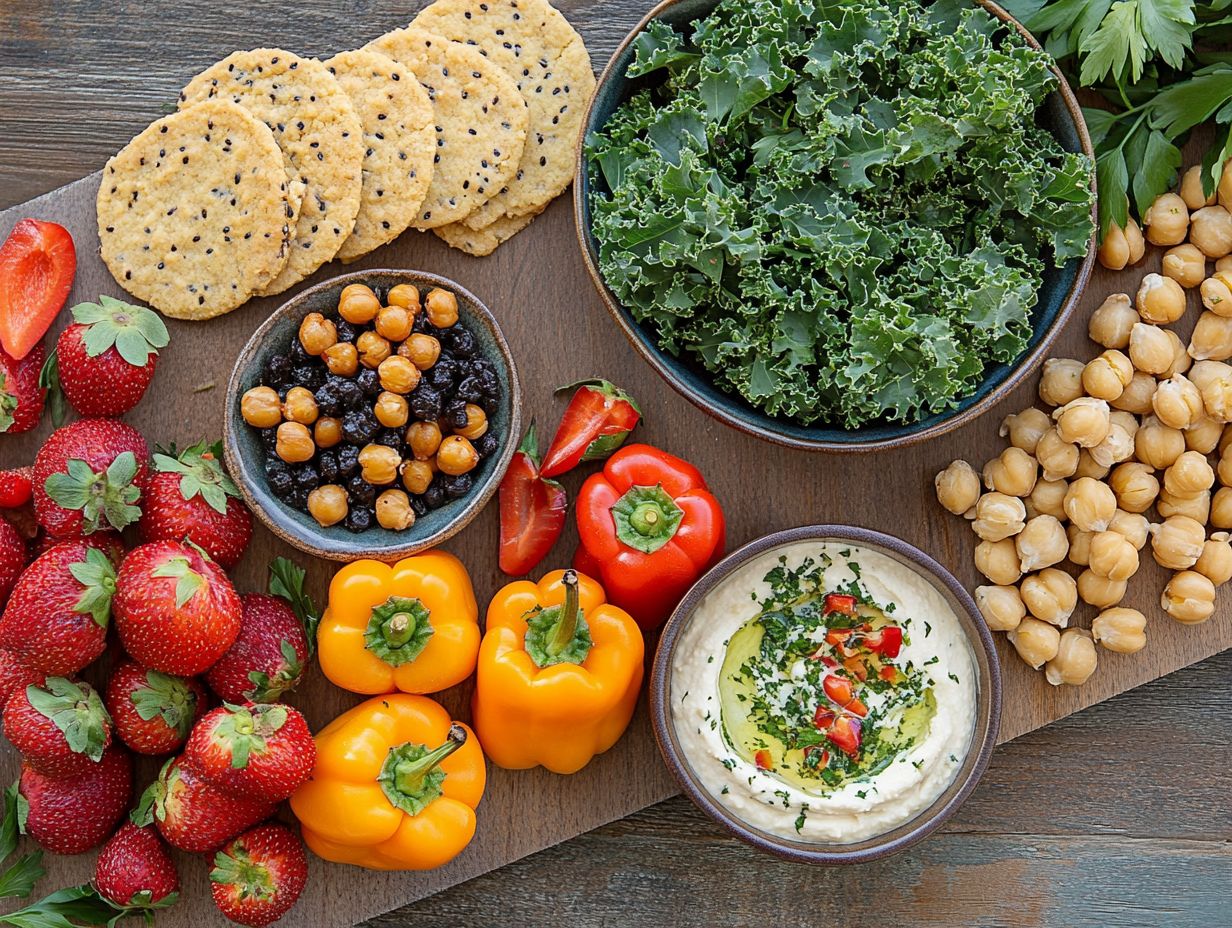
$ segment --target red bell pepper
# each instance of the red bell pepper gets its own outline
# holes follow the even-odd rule
[[[545,477],[555,477],[572,469],[582,462],[603,460],[619,449],[641,418],[640,408],[632,396],[605,379],[584,380],[560,389],[577,387],[545,456],[540,473]]]
[[[0,346],[16,361],[23,360],[40,341],[65,303],[71,289],[76,269],[75,247],[70,233],[59,224],[31,219],[21,219],[0,248]]]
[[[837,717],[827,732],[827,739],[839,749],[853,759],[857,760],[862,740],[862,725],[859,718],[847,715]]]
[[[567,511],[567,494],[559,482],[543,478],[538,462],[538,445],[535,426],[532,421],[499,487],[500,530],[499,567],[505,573],[512,576],[527,574],[539,564],[562,534]]]
[[[838,613],[851,616],[855,614],[856,601],[854,596],[848,594],[828,593],[824,598],[823,614],[828,615],[834,613]]]
[[[630,613],[643,629],[653,629],[662,624],[694,581],[723,555],[726,524],[719,503],[709,491],[700,472],[689,463],[650,446],[636,443],[619,451],[608,460],[602,472],[589,477],[582,487],[577,504],[577,523],[581,542],[573,565],[582,572],[601,578],[610,602]]]
[[[897,657],[900,652],[903,639],[902,627],[894,625],[889,625],[875,631],[868,632],[863,636],[862,645],[870,651],[888,658]]]
[[[754,758],[757,769],[762,770],[770,770],[773,765],[772,756],[770,751],[766,749],[762,749],[755,752]]]

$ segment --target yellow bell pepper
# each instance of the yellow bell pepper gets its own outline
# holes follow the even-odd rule
[[[643,674],[644,645],[640,629],[627,612],[606,603],[603,590],[595,581],[572,570],[551,572],[536,583],[520,581],[509,584],[495,595],[487,611],[487,630],[481,645],[472,711],[473,723],[488,756],[498,766],[516,770],[541,765],[554,772],[568,775],[582,768],[596,755],[612,747],[627,728],[636,705]]]
[[[461,682],[473,672],[479,645],[478,608],[470,578],[460,560],[443,551],[430,551],[390,565],[373,560],[358,560],[339,570],[331,580],[328,605],[317,632],[319,662],[325,675],[338,686],[361,694],[379,694],[399,691],[418,694],[433,693]]]
[[[486,774],[484,756],[478,741],[467,726],[451,720],[447,710],[429,698],[404,694],[372,698],[334,719],[316,736],[317,760],[311,779],[292,795],[290,802],[308,846],[322,859],[380,870],[423,870],[442,866],[463,850],[473,838],[476,822],[474,810],[484,793]]]

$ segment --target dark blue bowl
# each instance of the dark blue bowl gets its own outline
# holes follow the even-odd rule
[[[1092,271],[1096,249],[1094,234],[1085,257],[1045,271],[1032,315],[1033,329],[1027,348],[1013,363],[990,366],[975,391],[961,400],[955,408],[909,424],[874,422],[855,429],[801,425],[787,418],[771,416],[736,394],[717,389],[706,370],[686,357],[676,357],[658,348],[652,333],[639,324],[606,285],[598,266],[598,247],[591,228],[589,172],[585,157],[585,137],[602,128],[615,110],[638,91],[654,83],[654,76],[631,79],[625,75],[634,57],[633,39],[653,20],[662,20],[679,29],[711,12],[718,0],[665,0],[655,7],[623,41],[600,77],[577,148],[574,205],[579,240],[587,268],[607,308],[641,356],[678,391],[698,407],[739,430],[779,444],[809,450],[838,451],[868,451],[900,447],[942,435],[969,422],[986,412],[1040,365],[1076,307]],[[1053,134],[1067,151],[1085,152],[1094,164],[1094,152],[1079,105],[1061,73],[1054,68],[1059,84],[1039,112],[1040,123]],[[976,0],[996,17],[1016,28],[1034,48],[1040,47],[1032,35],[999,6],[987,0]]]

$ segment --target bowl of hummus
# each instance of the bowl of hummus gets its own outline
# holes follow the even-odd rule
[[[953,576],[927,554],[893,536],[850,526],[818,525],[768,535],[733,552],[698,581],[665,625],[651,679],[652,718],[661,753],[686,793],[704,811],[743,840],[789,859],[826,864],[862,862],[899,851],[937,829],[975,787],[995,745],[1001,706],[1000,674],[992,639],[971,598]]]

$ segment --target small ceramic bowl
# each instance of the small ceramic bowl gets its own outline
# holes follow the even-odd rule
[[[602,129],[615,110],[636,92],[655,83],[655,75],[632,79],[625,76],[635,54],[634,42],[651,21],[659,20],[680,28],[711,13],[718,0],[663,0],[644,17],[617,49],[599,79],[577,147],[574,204],[578,240],[587,269],[607,309],[637,352],[674,388],[696,406],[730,426],[757,437],[789,447],[828,452],[873,451],[904,446],[940,436],[972,421],[995,405],[1038,368],[1075,309],[1089,279],[1095,259],[1094,234],[1085,258],[1073,259],[1060,269],[1047,265],[1032,315],[1032,331],[1027,348],[1013,363],[990,365],[979,385],[954,408],[908,424],[875,421],[854,429],[820,425],[803,425],[786,418],[769,415],[737,395],[717,388],[705,368],[686,357],[676,357],[659,348],[652,332],[641,326],[605,283],[599,267],[598,246],[591,229],[591,177],[585,154],[587,136]],[[1037,118],[1069,151],[1086,153],[1094,165],[1095,156],[1079,103],[1061,73],[1053,67],[1059,85],[1043,104]],[[1034,48],[1039,43],[1003,9],[988,0],[976,0],[993,15],[1021,33]]]
[[[899,852],[935,831],[968,797],[984,772],[997,739],[1001,710],[1001,674],[992,637],[969,594],[949,572],[921,550],[895,537],[857,527],[838,525],[818,525],[794,528],[761,537],[730,554],[703,576],[688,592],[663,629],[651,674],[650,691],[651,716],[658,745],[667,765],[686,794],[704,812],[737,837],[762,850],[793,861],[818,864],[862,863]],[[842,542],[875,551],[906,567],[929,583],[951,607],[967,637],[978,679],[974,723],[969,748],[949,786],[921,813],[887,832],[853,843],[823,843],[785,838],[744,821],[712,795],[694,769],[673,722],[672,708],[679,700],[673,697],[673,665],[677,648],[704,598],[744,565],[766,554],[798,543]]]
[[[440,544],[465,527],[480,512],[495,493],[519,441],[521,400],[519,381],[511,351],[491,311],[474,295],[448,278],[414,270],[365,270],[342,275],[304,290],[282,305],[256,330],[239,355],[229,381],[225,402],[225,462],[250,508],[273,533],[296,548],[319,557],[336,560],[352,560],[362,557],[396,560]],[[438,286],[456,294],[460,321],[474,336],[481,355],[493,363],[502,388],[499,408],[489,417],[493,433],[499,437],[498,449],[475,468],[473,490],[465,497],[451,501],[417,519],[411,527],[401,532],[376,526],[354,534],[341,525],[323,527],[307,513],[292,508],[275,497],[268,485],[264,471],[265,453],[256,430],[243,421],[240,410],[241,396],[259,383],[266,360],[275,353],[286,351],[304,316],[315,311],[334,316],[341,290],[354,282],[385,289],[404,283],[415,285],[422,292]]]

